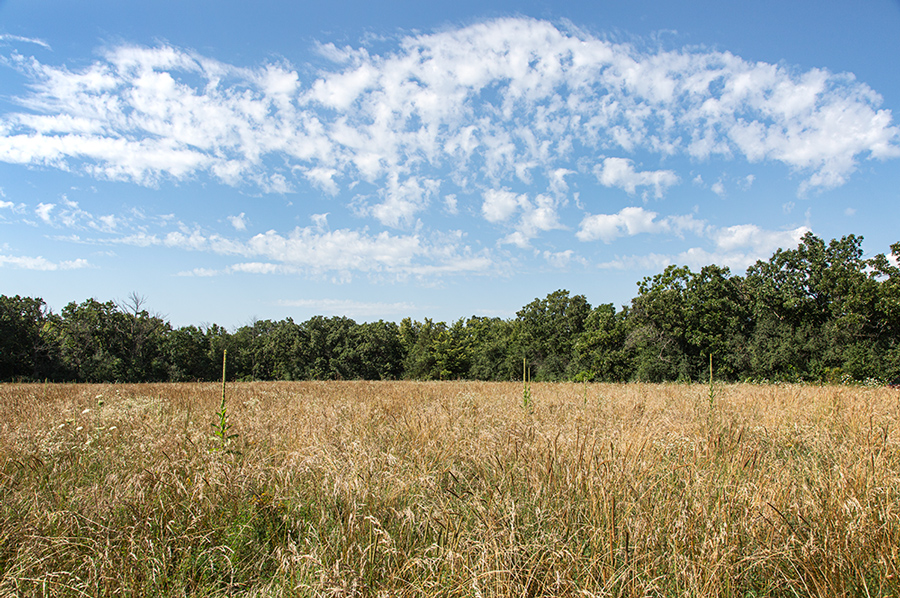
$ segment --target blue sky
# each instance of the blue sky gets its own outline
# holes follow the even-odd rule
[[[859,234],[870,256],[900,240],[900,70],[900,2],[886,0],[794,2],[390,2],[158,2],[10,0],[0,3],[0,293],[43,297],[56,312],[70,301],[123,299],[135,291],[175,325],[217,323],[230,327],[265,318],[347,315],[359,321],[427,317],[447,321],[472,315],[511,317],[527,302],[560,288],[586,295],[590,303],[628,304],[639,280],[670,265],[727,264],[736,274],[811,231],[824,239]]]

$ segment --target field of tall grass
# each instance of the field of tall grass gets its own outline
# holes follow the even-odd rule
[[[229,384],[225,412],[221,413],[221,384],[104,385],[0,385],[0,596],[691,596],[900,596],[900,392],[888,388],[727,385],[629,385],[532,384],[525,402],[521,383],[308,382]]]

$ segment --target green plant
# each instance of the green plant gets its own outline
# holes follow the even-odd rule
[[[217,446],[212,450],[220,450],[228,452],[233,452],[228,449],[230,444],[238,435],[235,433],[229,433],[232,426],[228,421],[228,415],[226,407],[226,368],[227,350],[223,350],[222,377],[222,385],[221,400],[219,409],[216,413],[216,421],[211,425],[213,429],[213,437],[217,442]]]

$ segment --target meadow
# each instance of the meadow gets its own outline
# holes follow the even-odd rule
[[[223,412],[221,384],[96,385],[0,384],[0,596],[624,596],[708,597],[717,596],[900,596],[900,391],[885,387],[780,385],[531,384],[467,382],[256,382],[228,384]]]

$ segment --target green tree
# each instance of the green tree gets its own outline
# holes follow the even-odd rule
[[[354,328],[351,334],[351,341],[348,347],[352,356],[347,358],[354,364],[353,373],[353,378],[376,380],[392,380],[400,378],[403,372],[403,352],[400,337],[400,328],[396,323],[380,320],[376,322],[364,323]]]
[[[826,243],[808,232],[796,249],[778,250],[767,262],[759,261],[748,269],[746,284],[751,299],[756,325],[750,344],[752,369],[756,375],[774,379],[825,378],[830,370],[847,368],[860,377],[868,375],[872,367],[863,367],[870,357],[876,357],[879,327],[878,323],[879,287],[877,280],[867,273],[871,262],[863,259],[862,237],[851,235]]]
[[[869,260],[869,276],[877,283],[874,306],[874,314],[870,319],[877,342],[881,358],[874,377],[887,381],[893,381],[900,378],[900,266],[900,242],[891,245],[890,259],[882,253]]]
[[[747,344],[754,324],[751,307],[744,286],[744,278],[731,275],[728,268],[710,265],[702,268],[699,273],[692,274],[685,290],[685,305],[687,309],[688,326],[686,338],[686,350],[690,358],[691,378],[697,380],[706,375],[706,368],[710,355],[714,358],[716,375],[729,379],[738,379],[747,373],[749,366]]]
[[[127,299],[117,304],[121,317],[114,318],[115,324],[122,327],[118,332],[123,344],[121,357],[123,365],[123,379],[134,382],[162,381],[168,377],[168,369],[163,350],[166,334],[172,328],[159,314],[150,314],[145,308],[146,298],[133,292]]]
[[[449,327],[443,326],[432,341],[431,349],[435,359],[435,372],[439,379],[457,379],[465,377],[469,372],[471,361],[471,351],[469,335],[463,320],[459,319]]]
[[[686,267],[669,266],[661,273],[644,279],[638,284],[639,294],[633,299],[628,321],[628,336],[624,347],[633,354],[634,376],[639,379],[654,382],[678,379],[689,379],[693,376],[688,339],[690,322],[687,289],[694,274]]]
[[[491,318],[471,316],[465,323],[468,338],[469,352],[469,370],[467,377],[472,379],[500,381],[518,379],[521,375],[522,366],[521,357],[516,360],[514,346],[515,327],[512,322],[495,317]]]
[[[718,375],[732,379],[740,377],[747,369],[746,345],[753,323],[750,307],[741,277],[731,276],[728,268],[709,264],[696,273],[686,267],[669,266],[662,273],[643,279],[639,284],[639,295],[632,300],[626,348],[633,351],[634,375],[639,379],[654,381],[671,380],[696,380],[706,375],[710,355],[715,359]]]
[[[516,327],[516,341],[517,357],[520,363],[523,357],[532,366],[535,380],[559,380],[575,377],[575,343],[583,331],[591,306],[583,295],[569,296],[568,290],[558,290],[549,294],[543,299],[536,299],[517,312]]]
[[[58,343],[63,367],[73,379],[84,382],[127,381],[127,369],[125,357],[128,352],[123,332],[126,328],[125,316],[119,310],[117,305],[111,301],[102,303],[94,299],[89,299],[79,304],[72,302],[65,306],[59,315],[51,318],[48,326]]]
[[[276,323],[269,333],[265,347],[267,361],[272,363],[270,375],[273,379],[282,380],[293,380],[302,379],[304,374],[303,364],[307,357],[305,350],[305,339],[302,326],[296,323],[289,317]]]
[[[276,323],[270,320],[255,320],[250,324],[240,327],[231,336],[228,351],[230,366],[238,379],[251,380],[274,380],[275,363],[278,358],[277,352],[272,345],[272,334],[276,327]]]
[[[617,313],[613,304],[602,304],[592,309],[585,323],[585,329],[575,343],[575,353],[580,375],[589,380],[616,382],[627,381],[632,375],[629,355],[625,348],[628,309],[624,309]]]
[[[303,360],[302,368],[303,378],[320,380],[357,378],[358,364],[354,362],[357,358],[353,346],[353,335],[357,325],[352,319],[344,317],[331,317],[315,316],[300,325],[300,335],[304,344],[302,351],[297,351],[297,356]]]
[[[9,381],[21,378],[33,380],[48,377],[53,377],[55,368],[53,361],[54,347],[45,330],[49,312],[43,299],[17,296],[10,297],[0,294],[0,381]]]
[[[203,329],[192,325],[170,330],[166,335],[163,350],[168,368],[168,379],[173,382],[213,381],[221,377],[221,356],[217,365],[214,361],[211,348],[211,336]]]
[[[414,321],[409,318],[405,318],[401,321],[399,333],[404,356],[403,363],[404,378],[423,380],[441,379],[441,372],[435,350],[437,341],[440,335],[446,331],[446,324],[442,322],[436,323],[427,317],[423,322]]]

